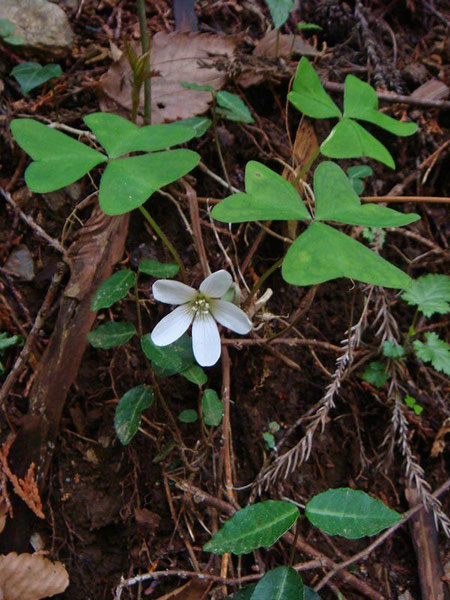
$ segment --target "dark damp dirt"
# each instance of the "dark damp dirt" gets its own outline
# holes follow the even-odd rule
[[[224,453],[222,428],[207,429],[196,423],[181,423],[177,418],[182,409],[198,409],[201,396],[198,387],[179,376],[159,379],[162,398],[144,413],[139,432],[128,446],[121,446],[113,429],[117,400],[133,386],[152,382],[137,337],[125,345],[105,352],[88,346],[64,408],[57,444],[42,499],[45,518],[32,525],[49,557],[65,563],[71,583],[61,598],[83,600],[112,598],[121,579],[152,571],[175,573],[124,589],[121,598],[182,599],[223,598],[223,586],[179,577],[178,570],[221,574],[221,559],[202,552],[202,546],[227,516],[193,493],[182,491],[175,482],[183,481],[231,505],[223,486]],[[237,502],[242,506],[259,497],[251,484],[304,436],[336,371],[336,360],[369,301],[360,342],[353,349],[350,364],[333,405],[312,437],[310,458],[281,472],[261,493],[262,499],[285,498],[304,505],[312,496],[333,486],[363,489],[402,513],[410,508],[404,494],[408,479],[400,444],[388,450],[393,439],[394,403],[389,384],[377,389],[360,377],[369,362],[382,359],[378,330],[384,319],[394,319],[403,340],[415,314],[394,290],[373,289],[370,301],[365,287],[343,279],[319,285],[312,300],[307,289],[287,285],[277,270],[263,285],[274,293],[254,319],[259,336],[266,338],[281,331],[304,302],[304,311],[286,336],[292,343],[228,346],[231,360],[231,462]],[[23,178],[28,159],[14,143],[9,130],[10,119],[25,116],[86,130],[81,116],[99,110],[98,81],[111,65],[110,42],[122,48],[125,41],[137,39],[139,30],[134,1],[77,0],[63,3],[76,37],[70,53],[59,61],[66,75],[62,85],[47,84],[24,97],[9,71],[23,56],[0,40],[0,71],[4,74],[0,102],[2,149],[0,184],[25,214],[67,249],[89,217],[95,198],[73,211],[94,189],[99,173],[44,198],[27,190]],[[302,2],[282,31],[292,32],[300,20],[321,25],[321,33],[305,33],[305,40],[323,52],[315,64],[324,80],[341,83],[350,72],[381,90],[408,96],[430,79],[448,84],[448,18],[444,2],[364,2],[363,19],[352,1]],[[243,189],[245,163],[255,159],[280,172],[282,163],[290,163],[290,139],[294,141],[300,118],[291,106],[286,117],[285,99],[290,85],[286,60],[265,63],[264,80],[246,89],[238,84],[238,71],[271,22],[264,1],[196,2],[199,32],[242,35],[234,66],[228,64],[226,89],[241,95],[257,118],[252,126],[221,120],[218,135],[232,186]],[[419,134],[402,139],[368,126],[395,156],[396,171],[370,160],[374,172],[363,193],[374,196],[448,197],[448,109],[381,102],[389,115],[418,122]],[[4,203],[0,212],[0,333],[28,336],[61,257]],[[424,409],[420,415],[403,409],[407,430],[402,439],[433,491],[448,477],[448,454],[430,452],[449,415],[447,378],[424,363],[409,357],[402,367],[399,390],[414,396]],[[404,525],[380,547],[347,569],[366,586],[363,591],[335,576],[320,592],[320,598],[420,598],[420,577],[411,531]],[[448,273],[448,205],[419,201],[391,206],[406,212],[419,212],[422,221],[388,233],[381,254],[415,277],[428,273]],[[198,168],[186,178],[197,192],[201,230],[212,271],[243,263],[262,230],[255,224],[216,227],[227,257],[218,247],[206,205],[229,194],[226,187]],[[203,277],[193,239],[179,213],[191,220],[184,187],[176,183],[152,198],[151,213],[181,255],[189,280],[196,286]],[[19,428],[39,361],[54,329],[60,301],[56,295],[36,338],[30,358],[14,384],[1,416],[2,440]],[[170,257],[136,212],[132,214],[122,267],[136,269],[142,257],[169,262]],[[287,227],[275,221],[255,249],[244,276],[249,287],[286,251]],[[338,563],[365,549],[370,541],[330,537],[302,522],[300,536],[306,543]],[[226,575],[236,578],[288,563],[291,549],[284,541],[231,563]],[[151,277],[141,275],[139,283],[143,331],[148,332],[167,311],[151,299]],[[175,30],[171,1],[146,2],[150,33]],[[212,173],[224,178],[211,130],[189,144]],[[27,282],[11,273],[6,262],[21,244],[29,249],[34,265],[34,278]],[[125,300],[98,314],[97,325],[115,319],[137,323],[134,291]],[[445,337],[445,315],[415,321],[416,331],[433,331]],[[208,387],[220,392],[223,375],[220,364],[208,370]],[[4,380],[22,349],[14,346],[3,353]],[[316,568],[302,572],[305,583],[314,587],[329,570]],[[440,531],[436,540],[443,565],[450,559],[448,543]],[[316,136],[322,141],[330,129],[329,121],[314,121]],[[269,448],[263,436],[276,421],[275,448]],[[295,565],[315,557],[301,551],[294,553]],[[26,60],[44,61],[38,50]],[[342,105],[342,94],[332,93],[334,100]],[[340,161],[344,169],[356,161]],[[294,72],[295,59],[287,66]],[[443,495],[443,511],[449,503]]]

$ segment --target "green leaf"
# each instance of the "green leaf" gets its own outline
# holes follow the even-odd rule
[[[194,82],[190,82],[182,81],[180,83],[182,87],[188,89],[196,91],[200,91],[209,92],[213,94],[215,93],[215,89],[212,86],[208,85],[201,85]]]
[[[246,164],[245,179],[245,185],[246,193],[241,192],[228,197],[214,207],[212,211],[212,216],[219,221],[234,223],[258,220],[286,220],[311,219],[306,207],[293,186],[285,179],[267,167],[256,161],[251,161]]]
[[[273,21],[276,29],[280,27],[288,20],[290,12],[293,10],[295,4],[294,0],[265,0],[268,7]]]
[[[288,100],[301,112],[310,117],[319,119],[335,117],[341,117],[341,112],[337,106],[323,88],[322,84],[316,72],[311,64],[306,57],[302,57],[298,65],[293,85],[292,90],[288,95]]]
[[[25,39],[21,36],[8,36],[4,38],[3,38],[5,43],[6,42],[12,45],[19,46],[24,45]]]
[[[416,399],[409,395],[406,395],[404,399],[405,403],[409,407],[414,411],[416,415],[420,415],[423,411],[423,407],[421,405],[417,403]]]
[[[4,332],[3,332],[1,333],[0,334],[0,356],[3,355],[4,351],[8,348],[19,344],[21,340],[21,336],[15,335],[8,337],[8,333]]]
[[[330,535],[338,535],[352,539],[356,539],[367,536],[372,536],[402,520],[402,515],[388,507],[382,502],[361,491],[348,488],[339,488],[329,490],[315,496],[307,503],[305,511],[306,516],[313,525]]]
[[[60,132],[55,129],[46,126],[32,119],[16,119],[11,122],[11,130],[19,146],[32,157],[34,161],[26,170],[25,179],[28,186],[33,192],[44,193],[54,191],[75,182],[97,165],[108,160],[104,155]]]
[[[60,66],[56,64],[49,64],[42,66],[41,64],[34,62],[24,62],[17,65],[12,69],[11,73],[19,84],[23,94],[26,94],[32,90],[53,78],[60,77],[62,73],[62,70]]]
[[[364,190],[365,185],[363,180],[358,178],[350,178],[350,181],[353,188],[355,192],[358,196],[362,194]]]
[[[197,385],[202,386],[207,382],[208,378],[204,370],[198,365],[194,364],[189,367],[180,373],[184,377],[189,381]]]
[[[274,544],[295,522],[299,515],[298,507],[288,502],[267,500],[247,507],[237,511],[211,539],[204,547],[205,551],[221,554],[229,552],[235,554],[244,554],[261,547],[268,547]]]
[[[136,274],[130,270],[125,269],[116,272],[104,281],[100,286],[94,295],[91,305],[91,310],[94,312],[100,309],[107,308],[126,296],[130,288],[136,284]]]
[[[126,322],[109,322],[88,333],[87,338],[89,342],[93,347],[107,350],[124,344],[130,340],[136,333],[136,328],[132,323]]]
[[[160,150],[186,142],[195,136],[193,128],[176,124],[164,124],[150,125],[140,128],[128,120],[117,115],[98,112],[87,116],[83,119],[86,124],[93,132],[100,143],[112,159],[131,152],[142,151],[150,152]]]
[[[304,600],[305,596],[304,586],[301,577],[293,568],[283,566],[271,570],[266,573],[258,583],[253,593],[249,600]]]
[[[430,317],[436,313],[445,314],[450,312],[450,277],[442,274],[429,274],[420,277],[413,281],[409,289],[400,296],[409,304],[418,306],[418,308],[426,317]]]
[[[154,398],[154,394],[151,387],[144,385],[140,385],[131,389],[123,395],[118,404],[115,412],[114,425],[117,436],[123,445],[128,445],[136,433],[140,425],[142,412],[153,404]]]
[[[192,343],[190,338],[186,333],[175,342],[167,346],[161,347],[154,344],[151,339],[151,334],[147,334],[141,338],[141,345],[144,353],[152,362],[152,366],[157,376],[168,377],[183,372],[195,363],[192,348]]]
[[[212,123],[212,121],[208,118],[198,116],[200,117],[193,117],[180,120],[174,123],[177,125],[181,125],[184,127],[189,127],[193,129],[195,133],[195,137],[199,137],[203,136],[206,131],[208,130]]]
[[[344,172],[337,164],[325,160],[316,169],[314,174],[315,210],[315,220],[328,220],[355,225],[363,225],[373,227],[396,227],[409,224],[420,219],[419,214],[404,214],[386,207],[373,204],[362,205],[358,196],[355,192],[350,181]]]
[[[139,271],[147,275],[150,275],[156,278],[172,278],[177,274],[179,270],[179,266],[174,263],[164,263],[151,259],[141,259],[139,266]]]
[[[310,23],[302,22],[297,24],[296,28],[300,31],[322,31],[323,29],[322,27],[316,24]]]
[[[360,80],[352,75],[348,75],[345,80],[344,99],[344,117],[354,118],[370,122],[398,136],[408,136],[414,134],[417,130],[417,124],[410,122],[402,122],[395,119],[378,111],[378,98],[374,89],[367,83]]]
[[[0,37],[5,38],[10,36],[14,34],[15,28],[15,27],[14,23],[9,20],[4,18],[0,18]]]
[[[318,222],[314,222],[297,239],[288,250],[282,266],[282,275],[285,281],[294,285],[312,285],[341,277],[345,277],[376,285],[395,288],[407,288],[410,283],[410,278],[398,268],[386,261],[366,247],[355,240],[333,228]]]
[[[162,187],[169,184],[183,176],[194,168],[200,160],[200,156],[196,153],[186,149],[180,149],[125,158],[115,159],[108,164],[101,179],[99,193],[99,200],[102,210],[109,215],[119,215],[130,211],[140,206],[156,191]]]
[[[394,161],[388,150],[373,136],[360,125],[356,122],[347,118],[343,118],[333,129],[328,136],[322,143],[320,147],[322,154],[328,157],[341,159],[346,158],[352,158],[369,157],[379,161],[393,169],[396,167]]]
[[[263,438],[265,441],[268,448],[271,449],[275,448],[275,438],[273,434],[267,431],[263,433]]]
[[[186,423],[192,423],[197,421],[198,417],[198,415],[196,411],[191,409],[186,409],[188,410],[183,410],[178,416],[178,418],[181,422]]]
[[[434,332],[425,332],[425,343],[418,340],[413,341],[414,349],[418,357],[425,362],[431,362],[432,366],[437,370],[443,372],[447,375],[450,375],[450,345],[443,340]]]
[[[216,96],[218,106],[222,108],[216,108],[217,112],[222,114],[231,120],[246,123],[253,123],[254,121],[246,104],[236,95],[226,91],[219,91]]]
[[[389,376],[387,372],[385,363],[376,361],[371,361],[367,366],[362,374],[362,379],[367,382],[379,388],[383,387],[386,383]]]
[[[223,405],[217,394],[214,390],[210,389],[206,389],[203,394],[202,399],[202,412],[204,421],[206,425],[211,426],[219,426],[222,420],[223,416]]]
[[[391,340],[386,340],[382,346],[384,356],[388,358],[402,358],[405,354],[404,348],[402,346]]]
[[[256,586],[256,584],[250,584],[242,588],[237,592],[231,596],[227,596],[226,600],[250,600],[253,592]]]
[[[373,170],[370,166],[366,165],[355,165],[347,169],[347,174],[349,178],[364,178],[369,177],[373,175]]]

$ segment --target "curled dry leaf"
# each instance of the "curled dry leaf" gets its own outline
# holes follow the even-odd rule
[[[195,116],[201,114],[207,110],[211,101],[211,94],[186,89],[181,86],[182,81],[212,86],[216,91],[222,87],[226,78],[227,66],[233,59],[233,54],[240,37],[235,35],[223,35],[175,32],[171,33],[159,32],[152,38],[151,55],[151,70],[157,74],[151,78],[152,90],[152,123],[156,124]],[[110,67],[102,83],[103,98],[101,102],[102,110],[131,109],[131,71],[126,54],[124,52],[122,57]],[[133,48],[139,53],[139,45]],[[143,91],[141,97],[141,109],[143,102]]]
[[[59,562],[54,563],[40,554],[32,554],[24,553],[19,555],[14,552],[0,556],[0,599],[5,600],[39,600],[50,597],[63,592],[69,584],[69,576],[63,564]]]

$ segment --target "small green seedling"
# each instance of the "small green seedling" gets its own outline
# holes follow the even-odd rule
[[[0,18],[0,37],[5,42],[9,44],[19,46],[24,44],[24,37],[14,35],[15,31],[15,24],[8,20],[9,19]]]
[[[244,123],[253,123],[254,121],[248,108],[244,102],[235,94],[223,90],[216,92],[212,86],[206,85],[201,85],[189,82],[181,82],[182,87],[199,92],[206,92],[211,93],[213,101],[212,108],[213,114],[215,113],[220,116],[229,120]]]
[[[419,404],[418,404],[416,399],[409,395],[406,395],[404,399],[406,405],[414,411],[416,415],[420,415],[423,411],[423,407]]]
[[[23,337],[19,335],[10,336],[5,332],[0,332],[0,357],[4,357],[3,356],[7,349],[14,346],[18,346],[23,344]],[[1,361],[0,362],[0,376],[4,373],[5,369]]]
[[[277,421],[273,421],[269,423],[269,426],[268,431],[264,432],[263,437],[264,440],[268,449],[274,449],[275,447],[275,438],[274,433],[278,432],[280,430],[280,426]]]
[[[295,5],[295,0],[265,0],[270,12],[275,28],[278,29],[288,20],[289,16]]]

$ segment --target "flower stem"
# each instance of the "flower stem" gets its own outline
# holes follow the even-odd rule
[[[146,15],[145,0],[136,0],[136,3],[139,21],[142,53],[144,54],[148,53],[146,64],[144,83],[144,124],[151,124],[151,82],[149,70],[150,57],[149,46],[149,38],[146,20]]]
[[[276,269],[280,267],[283,261],[284,256],[277,261],[268,269],[266,270],[253,287],[250,292],[243,304],[243,308],[247,306],[260,288],[264,282]]]
[[[215,143],[216,144],[219,160],[231,195],[232,192],[232,186],[229,178],[227,169],[225,163],[217,131],[217,126],[216,97],[213,93],[213,101],[211,109],[212,115],[212,125]]]
[[[180,257],[178,253],[170,241],[146,209],[142,205],[139,209],[141,213],[147,221],[152,229],[161,240],[176,262],[179,267],[181,276],[184,282],[186,282],[186,275],[183,264]]]

